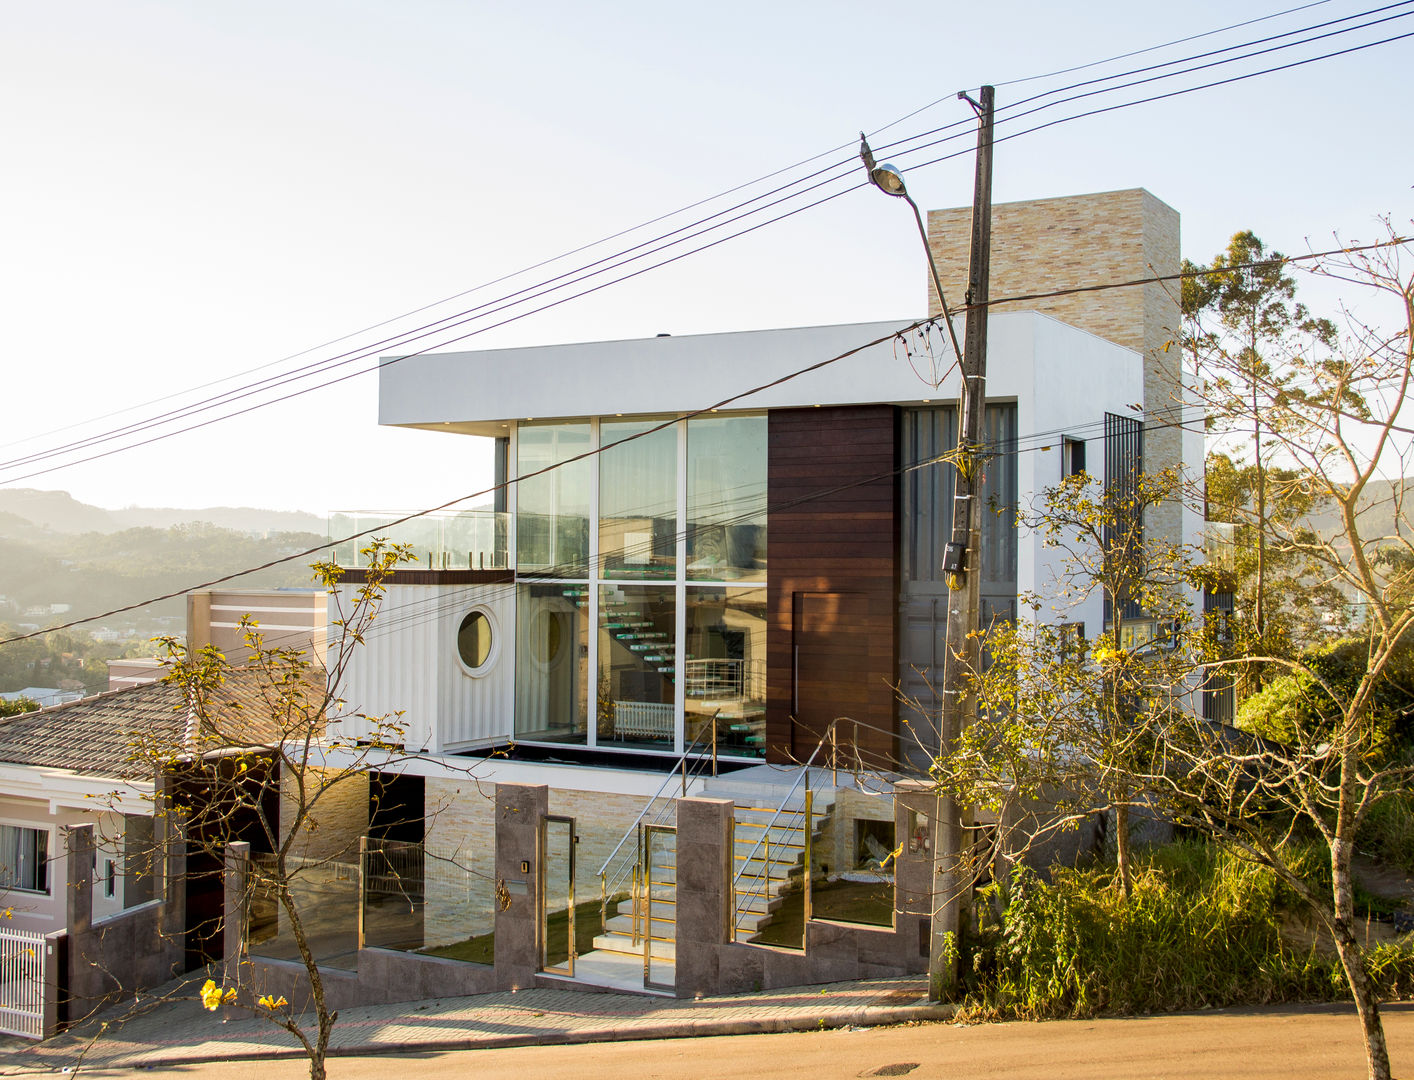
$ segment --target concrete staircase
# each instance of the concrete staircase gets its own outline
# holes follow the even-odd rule
[[[805,797],[800,788],[786,798],[796,773],[775,771],[766,782],[751,782],[729,777],[710,779],[701,793],[710,797],[734,799],[734,876],[737,882],[735,917],[737,940],[752,941],[770,921],[792,887],[800,883],[806,846]],[[620,898],[607,919],[604,931],[595,937],[593,951],[576,958],[576,981],[643,992],[644,936],[650,941],[652,982],[670,986],[676,954],[676,850],[671,844],[654,851],[652,865],[644,870],[652,883],[651,927],[647,925],[648,907],[642,876],[637,887],[639,895]],[[817,835],[828,820],[835,789],[822,785],[815,790],[809,827]]]

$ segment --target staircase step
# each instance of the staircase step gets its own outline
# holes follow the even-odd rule
[[[675,918],[675,895],[660,896],[655,892],[653,899],[654,918]],[[632,916],[634,912],[634,901],[630,899],[625,899],[620,901],[615,910],[615,914]]]
[[[666,941],[675,940],[676,921],[673,917],[659,918],[656,912],[652,920],[652,937]],[[632,938],[634,922],[632,914],[621,914],[611,917],[607,922],[605,928],[606,932],[614,932]],[[640,931],[644,924],[640,921]]]
[[[631,935],[612,932],[595,936],[593,943],[594,950],[636,956],[641,960],[643,953],[643,941],[641,937],[635,946]],[[654,939],[651,944],[652,955],[655,960],[675,961],[675,941]]]

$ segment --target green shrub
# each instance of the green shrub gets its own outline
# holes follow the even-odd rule
[[[1337,1000],[1349,996],[1338,960],[1326,951],[1294,948],[1282,940],[1282,917],[1295,906],[1295,895],[1270,869],[1252,864],[1213,844],[1187,842],[1154,849],[1139,860],[1128,901],[1115,885],[1113,867],[1084,870],[1054,869],[1049,884],[1026,869],[1017,870],[1004,893],[1000,916],[988,915],[974,951],[964,1011],[973,1015],[1027,1019],[1141,1013],[1287,1001]],[[1407,996],[1414,985],[1414,939],[1407,938],[1370,951],[1370,967],[1384,993]],[[1302,875],[1318,889],[1323,875],[1329,888],[1329,868],[1314,846],[1293,852]]]
[[[1393,863],[1409,873],[1414,873],[1414,793],[1398,792],[1387,796],[1372,807],[1357,834],[1356,847],[1386,862]]]

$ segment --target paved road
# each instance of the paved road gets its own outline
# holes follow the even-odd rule
[[[768,1080],[772,1078],[902,1076],[923,1080],[1213,1080],[1229,1076],[1246,1080],[1354,1080],[1364,1076],[1363,1055],[1353,1011],[1336,1007],[1286,1007],[1140,1019],[962,1026],[937,1023],[859,1030],[438,1052],[330,1059],[329,1074],[333,1080],[460,1080],[470,1075],[482,1080]],[[229,1061],[140,1072],[92,1072],[92,1076],[128,1077],[293,1080],[308,1074],[300,1061]],[[1414,1077],[1414,1005],[1392,1005],[1387,1009],[1386,1022],[1397,1076]]]

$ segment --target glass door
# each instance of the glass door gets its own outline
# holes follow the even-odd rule
[[[643,830],[643,868],[642,872],[644,915],[643,925],[644,971],[644,987],[672,991],[676,990],[674,957],[676,914],[676,830],[674,826],[648,825]]]
[[[575,820],[570,817],[548,815],[542,820],[540,854],[541,903],[540,907],[542,951],[540,968],[547,973],[572,977],[577,950],[575,934]]]

